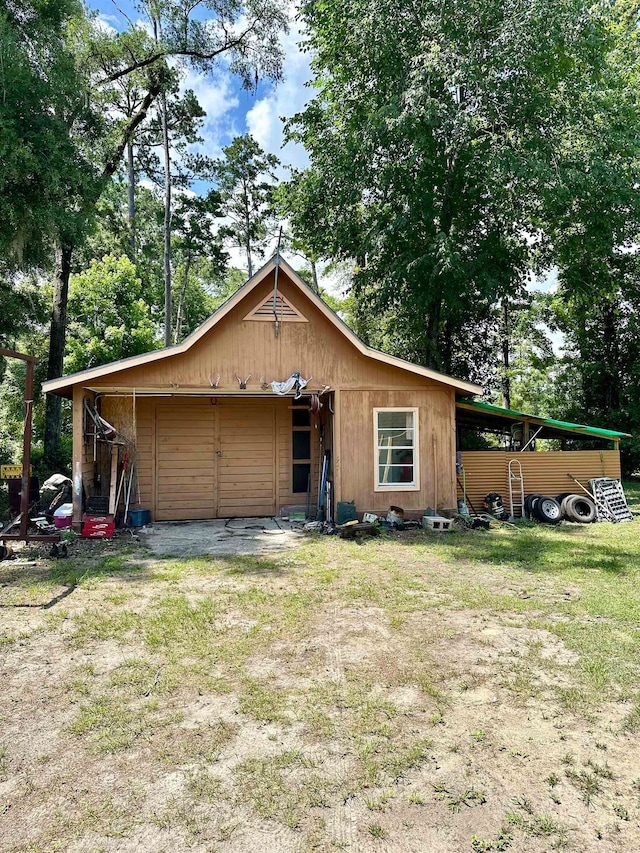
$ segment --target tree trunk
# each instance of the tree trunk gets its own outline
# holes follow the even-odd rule
[[[56,379],[62,376],[66,336],[66,321],[69,281],[73,246],[67,243],[63,243],[56,248],[55,259],[54,292],[49,341],[47,380]],[[47,394],[46,401],[44,445],[44,463],[53,469],[59,464],[60,454],[61,420],[61,398],[53,394]]]
[[[246,179],[243,179],[243,196],[245,227],[245,250],[247,255],[248,273],[249,278],[251,278],[253,274],[253,269],[251,253],[251,229],[249,205],[249,199]]]
[[[133,142],[130,140],[127,144],[127,163],[128,185],[128,221],[130,236],[131,259],[135,261],[136,249],[135,218],[135,182],[134,153]]]
[[[511,409],[510,361],[510,315],[507,297],[503,298],[502,313],[502,326],[501,343],[503,367],[501,380],[502,390],[502,399],[504,408]]]
[[[432,305],[426,320],[425,362],[425,366],[431,369],[438,370],[440,369],[439,331],[442,305],[442,300],[435,300]]]
[[[606,362],[606,372],[603,405],[604,410],[618,410],[620,406],[620,350],[615,310],[615,304],[607,300],[602,305],[604,351]]]
[[[191,252],[189,251],[186,256],[185,263],[183,283],[180,294],[177,311],[174,343],[178,343],[180,339],[181,329],[183,318],[184,305],[188,283],[188,279],[191,263]]]
[[[315,261],[311,260],[310,263],[312,275],[312,280],[314,292],[319,295],[319,282],[317,272],[317,266]]]
[[[161,100],[162,126],[164,157],[164,178],[165,182],[164,203],[164,262],[163,266],[164,272],[165,319],[164,342],[165,346],[169,346],[171,341],[172,296],[171,283],[171,166],[167,114],[167,103],[166,96],[163,92]]]

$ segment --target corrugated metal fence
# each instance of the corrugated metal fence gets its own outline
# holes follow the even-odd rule
[[[522,465],[525,494],[536,493],[554,496],[563,492],[580,492],[579,488],[567,475],[572,474],[588,488],[588,479],[605,476],[618,479],[621,475],[619,451],[615,450],[590,450],[586,451],[525,452],[519,453],[499,451],[462,451],[462,462],[465,470],[467,496],[478,511],[485,495],[491,492],[500,493],[507,508],[509,500],[508,466],[510,459],[517,459]],[[462,497],[462,490],[458,486],[458,496]],[[462,475],[458,477],[462,484]]]

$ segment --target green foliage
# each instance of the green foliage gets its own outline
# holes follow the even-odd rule
[[[224,157],[215,162],[213,172],[220,194],[224,214],[231,220],[231,224],[223,228],[221,233],[231,245],[240,247],[246,254],[249,275],[253,274],[253,256],[263,257],[273,212],[275,170],[280,161],[272,154],[266,154],[251,135],[236,137],[231,144],[223,149]]]
[[[572,194],[579,192],[583,207],[599,175],[601,190],[614,171],[619,184],[627,180],[607,151],[589,146],[598,166],[592,180],[580,185],[577,177],[585,167],[582,135],[596,135],[606,137],[609,120],[616,123],[619,113],[601,112],[604,99],[625,88],[626,82],[608,59],[614,44],[610,21],[599,7],[589,10],[578,0],[543,0],[507,6],[499,0],[421,1],[408,13],[403,3],[358,1],[348,4],[303,3],[302,16],[308,29],[307,45],[313,56],[316,96],[307,108],[288,123],[289,138],[305,144],[312,164],[308,171],[295,174],[283,197],[295,234],[318,256],[352,260],[357,304],[357,331],[368,341],[412,360],[475,377],[490,360],[494,328],[493,306],[504,296],[520,296],[529,264],[549,259],[552,247],[542,231],[562,215],[556,199],[561,196],[569,213]]]
[[[142,296],[142,282],[133,263],[125,256],[106,255],[101,261],[94,260],[85,271],[72,277],[70,283],[68,345],[67,355],[65,363],[66,369],[72,372],[149,351],[156,345],[156,327],[151,318],[149,308]]]
[[[204,197],[182,195],[172,218],[174,256],[179,262],[176,278],[179,289],[178,299],[172,300],[177,307],[174,326],[176,343],[199,325],[214,311],[215,304],[203,283],[219,282],[224,275],[228,256],[223,250],[221,237],[215,226],[215,218],[222,216],[219,193],[211,191]]]
[[[81,126],[93,136],[96,118],[86,104],[87,82],[76,62],[72,45],[74,29],[84,12],[78,0],[29,0],[18,4],[4,4],[0,12],[0,151],[0,197],[2,201],[2,215],[0,223],[0,265],[12,264],[23,267],[47,259],[50,240],[59,232],[76,233],[79,223],[74,206],[97,190],[97,174],[70,131],[71,124]]]

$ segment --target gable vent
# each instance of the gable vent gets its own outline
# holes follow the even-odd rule
[[[278,321],[301,322],[309,322],[284,296],[277,294],[275,303]],[[273,296],[270,295],[260,303],[248,314],[244,318],[245,321],[275,321],[274,312],[274,303]]]

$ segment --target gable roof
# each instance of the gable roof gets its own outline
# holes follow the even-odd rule
[[[181,343],[78,372],[56,379],[44,382],[42,388],[45,393],[64,393],[76,384],[100,378],[129,368],[143,365],[186,352],[220,322],[278,266],[284,271],[289,279],[304,295],[364,356],[450,386],[466,395],[483,394],[483,389],[479,386],[412,363],[397,357],[388,355],[364,344],[339,316],[310,288],[293,268],[281,257],[275,255],[265,264],[200,326],[184,339]]]

